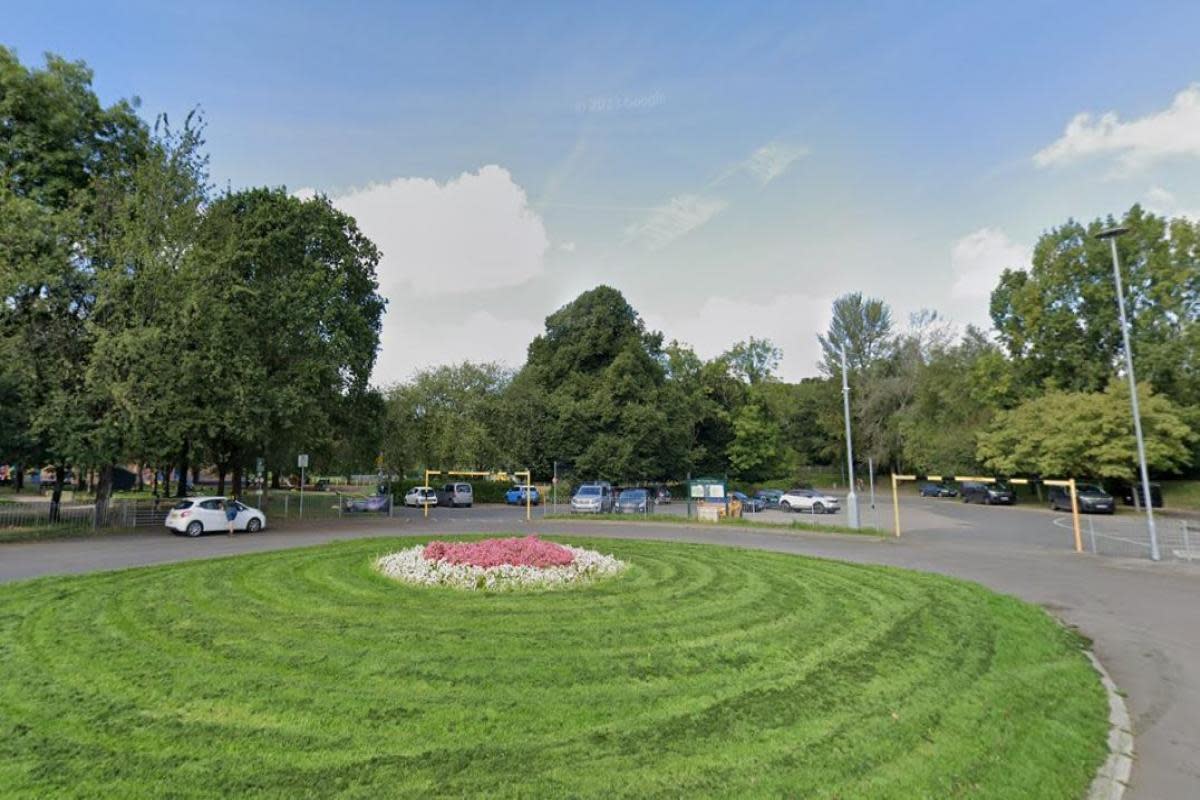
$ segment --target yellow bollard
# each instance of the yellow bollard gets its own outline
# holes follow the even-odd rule
[[[1083,552],[1078,501],[1076,490],[1076,483],[1074,478],[1070,478],[1068,483],[1071,499],[1075,549],[1077,553]]]
[[[891,478],[893,502],[894,522],[894,527],[895,537],[899,538],[901,534],[900,519],[898,501],[898,483],[896,475],[892,472]]]

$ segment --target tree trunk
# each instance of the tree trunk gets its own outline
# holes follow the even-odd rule
[[[280,476],[280,472],[277,470],[273,470],[271,473],[271,477],[270,488],[274,490],[281,490]]]
[[[232,477],[232,484],[231,495],[239,499],[242,494],[243,466],[240,460],[234,462]]]
[[[186,497],[187,475],[189,463],[190,449],[190,440],[185,439],[181,447],[178,464],[179,464],[178,483],[176,496],[180,498]]]
[[[24,475],[25,465],[22,463],[16,465],[16,472],[14,478],[15,491],[19,493],[24,489]]]
[[[217,494],[221,496],[225,496],[225,480],[228,469],[228,465],[224,463],[217,463],[218,477],[218,489]]]
[[[192,479],[192,487],[195,489],[200,486],[200,479],[201,467],[198,463],[193,465],[191,469]]]
[[[162,497],[171,497],[171,466],[168,465],[160,470],[163,474],[164,477],[163,482],[163,488]]]
[[[144,476],[145,466],[145,461],[138,463],[138,471],[137,490],[139,493],[144,492],[145,486]]]
[[[94,512],[94,527],[98,529],[105,526],[107,519],[107,513],[112,492],[112,485],[114,468],[113,464],[106,464],[97,471],[97,476]]]
[[[60,465],[56,465],[55,470],[55,482],[50,503],[49,518],[50,522],[58,522],[60,518],[61,500],[65,475],[65,469]]]

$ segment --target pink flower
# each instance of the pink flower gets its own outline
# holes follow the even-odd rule
[[[423,556],[426,560],[445,562],[451,564],[466,564],[483,568],[505,565],[520,566],[531,566],[541,568],[571,564],[574,559],[573,552],[560,545],[540,540],[537,536],[531,535],[523,538],[489,539],[477,542],[461,543],[434,541],[425,546]]]

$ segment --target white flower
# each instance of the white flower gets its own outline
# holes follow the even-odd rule
[[[444,586],[467,590],[504,590],[534,588],[552,589],[565,587],[619,574],[628,565],[614,557],[589,550],[563,545],[575,556],[571,564],[541,568],[530,566],[501,565],[487,568],[466,564],[453,564],[443,561],[431,561],[423,557],[424,545],[381,556],[375,563],[376,568],[390,578],[419,585]]]

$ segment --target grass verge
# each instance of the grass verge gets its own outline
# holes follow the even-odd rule
[[[1105,753],[1107,701],[1078,637],[1029,604],[942,576],[713,546],[555,537],[618,556],[632,566],[620,578],[560,593],[479,594],[403,585],[375,573],[372,559],[419,540],[381,539],[0,586],[0,796],[376,797],[380,796],[605,797],[1081,797]]]
[[[882,538],[885,534],[877,528],[866,526],[856,529],[841,525],[801,521],[797,520],[780,523],[743,518],[723,518],[716,522],[706,522],[683,516],[668,514],[559,514],[547,514],[543,519],[554,520],[589,521],[593,520],[629,523],[662,523],[707,526],[757,528],[779,531],[797,531],[848,534]]]

